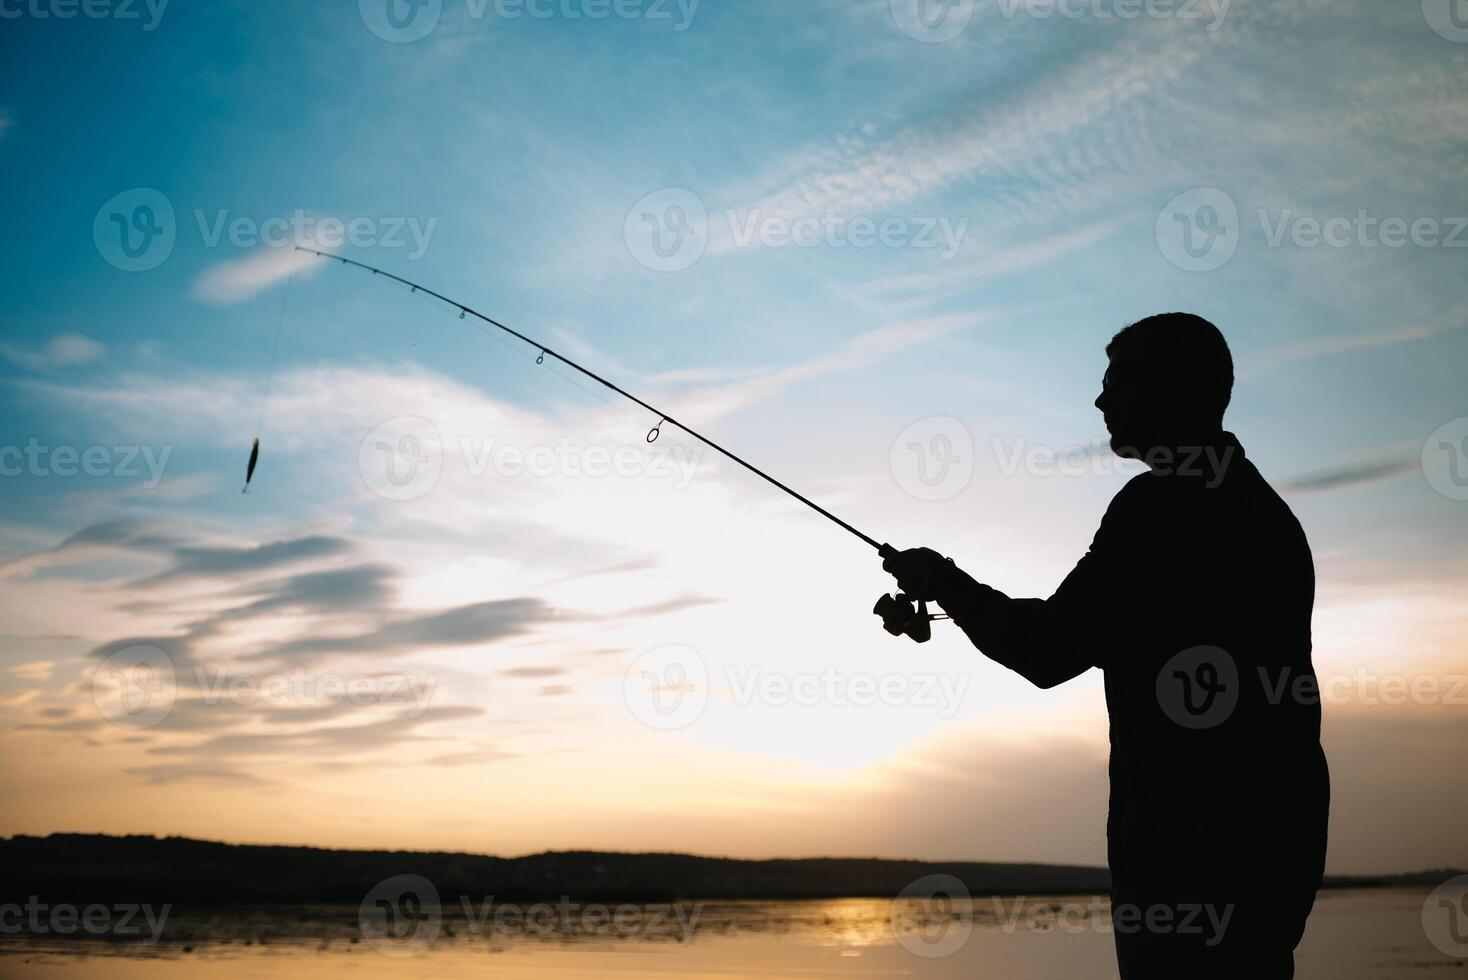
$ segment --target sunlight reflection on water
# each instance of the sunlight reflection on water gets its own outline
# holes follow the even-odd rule
[[[444,909],[441,929],[431,947],[409,956],[389,956],[360,935],[356,908],[325,907],[261,910],[223,910],[205,915],[175,916],[160,945],[6,938],[0,945],[0,973],[7,977],[270,977],[282,980],[310,976],[485,976],[532,980],[661,975],[693,978],[742,976],[819,977],[993,977],[1008,980],[1061,976],[1080,979],[1116,977],[1109,920],[1103,899],[1079,898],[980,899],[940,906],[872,899],[788,902],[712,902],[695,904],[691,938],[683,942],[675,919],[617,936],[555,924],[540,930],[500,926],[480,909]],[[1298,958],[1301,980],[1443,976],[1455,964],[1427,944],[1419,922],[1425,890],[1379,890],[1322,893]]]

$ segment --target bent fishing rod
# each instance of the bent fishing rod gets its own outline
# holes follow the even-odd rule
[[[550,347],[463,303],[388,271],[337,255],[298,245],[295,250],[370,272],[410,288],[412,293],[422,293],[460,311],[460,319],[472,316],[540,351],[537,363],[543,365],[545,357],[551,357],[608,389],[619,394],[658,417],[662,420],[648,433],[647,443],[655,443],[664,424],[676,427],[823,516],[875,549],[882,558],[890,558],[899,552],[889,544],[883,544],[767,473],[704,435],[599,374]],[[874,611],[883,618],[885,628],[894,635],[906,634],[924,643],[930,634],[929,622],[944,617],[927,613],[926,602],[919,602],[916,611],[906,596],[883,596]]]

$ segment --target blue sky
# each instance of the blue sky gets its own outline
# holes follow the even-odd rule
[[[1117,16],[1112,4],[956,3],[949,41],[915,38],[909,2],[633,4],[598,20],[585,0],[522,8],[443,0],[427,35],[401,44],[382,37],[384,4],[173,3],[138,16],[60,19],[43,3],[0,21],[7,84],[0,102],[0,213],[10,228],[0,320],[0,446],[98,448],[102,476],[64,475],[62,464],[6,476],[0,511],[7,737],[30,747],[4,778],[39,793],[0,830],[98,829],[376,845],[401,841],[487,850],[648,845],[668,818],[718,805],[730,815],[669,845],[711,853],[840,852],[1099,861],[1105,731],[1097,676],[1042,697],[945,636],[918,655],[881,635],[865,612],[886,581],[865,547],[671,433],[647,450],[648,413],[549,376],[529,355],[378,279],[260,244],[250,236],[272,219],[298,219],[317,245],[328,221],[357,222],[365,238],[331,250],[417,280],[545,340],[746,455],[880,539],[941,549],[1012,594],[1046,595],[1079,555],[1127,469],[1088,448],[1103,433],[1093,400],[1111,333],[1147,313],[1187,308],[1220,324],[1240,366],[1230,425],[1306,524],[1320,569],[1317,665],[1447,679],[1463,674],[1465,511],[1439,444],[1465,438],[1468,46],[1437,4],[1300,1],[1198,4],[1199,16]],[[98,717],[95,665],[139,638],[168,651],[175,666],[436,678],[429,714],[401,722],[385,704],[177,710],[157,730],[126,732]],[[749,705],[715,681],[705,716],[671,734],[636,725],[618,692],[639,654],[673,643],[693,650],[715,678],[744,669],[968,677],[960,708]],[[1414,759],[1462,739],[1463,707],[1368,705],[1358,686],[1326,715],[1341,800],[1367,799],[1383,785],[1371,747],[1388,730]],[[1339,870],[1468,861],[1448,827],[1406,836],[1389,816],[1347,807],[1335,832]],[[934,789],[935,766],[1013,818],[1027,808],[1071,806],[1081,832],[1029,826],[1008,837],[973,820],[938,821],[922,845],[903,836],[901,814]],[[557,447],[638,450],[632,476],[510,475],[476,464],[474,449]],[[413,434],[427,419],[443,462],[438,483],[412,500],[386,499],[371,445]],[[173,248],[144,253],[145,271],[119,268],[115,224],[162,195]],[[924,490],[903,447],[955,436],[964,482]],[[1465,801],[1429,764],[1392,771],[1394,791],[1444,814]],[[255,489],[238,493],[279,327],[281,339]],[[447,816],[375,816],[371,802],[407,783]],[[1012,463],[1029,451],[1082,453],[1079,476]],[[824,837],[810,817],[850,804],[873,815]],[[226,802],[152,811],[204,781]],[[671,272],[650,252],[652,227],[676,245]],[[1383,220],[1408,228],[1406,245],[1382,246]],[[888,228],[888,241],[859,247],[861,222]],[[1311,222],[1333,222],[1334,244],[1316,244]],[[375,731],[392,734],[380,757],[361,744]],[[491,798],[505,816],[474,823]]]

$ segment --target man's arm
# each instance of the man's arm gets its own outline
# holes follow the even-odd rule
[[[1096,664],[1081,631],[1085,617],[1061,596],[1063,592],[1081,592],[1089,575],[1085,567],[1089,554],[1067,579],[1060,592],[1049,600],[1012,598],[977,581],[950,563],[936,575],[933,596],[982,653],[1018,673],[1044,690],[1068,681]]]
[[[1014,599],[976,580],[928,548],[900,553],[886,564],[906,593],[936,600],[981,652],[1042,688],[1054,687],[1101,663],[1102,653],[1095,643],[1095,624],[1114,618],[1106,613],[1115,609],[1118,590],[1125,588],[1128,576],[1124,567],[1130,533],[1126,529],[1137,513],[1140,485],[1130,484],[1114,499],[1088,551],[1050,599]]]

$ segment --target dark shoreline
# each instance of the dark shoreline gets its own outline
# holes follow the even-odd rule
[[[972,895],[1088,895],[1109,893],[1110,878],[1105,868],[1024,863],[942,862],[864,858],[828,858],[749,860],[660,853],[550,852],[513,858],[446,852],[332,850],[308,847],[227,844],[174,837],[54,834],[0,839],[0,901],[23,901],[34,895],[51,902],[156,902],[185,908],[356,903],[386,879],[401,875],[422,875],[443,895],[492,895],[503,901],[560,900],[615,902],[668,902],[684,900],[772,900],[897,897],[928,876],[943,875],[959,879]],[[1378,888],[1436,884],[1461,872],[1439,870],[1400,875],[1327,877],[1327,888]]]

